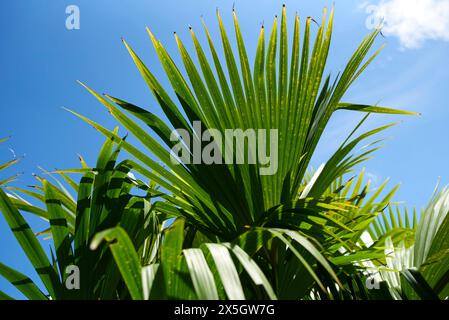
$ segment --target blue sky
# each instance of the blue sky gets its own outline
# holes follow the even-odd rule
[[[2,48],[0,52],[1,76],[1,137],[12,135],[11,139],[0,146],[0,163],[12,158],[11,147],[18,156],[25,155],[20,164],[2,174],[2,178],[17,171],[24,173],[15,185],[23,186],[34,183],[31,173],[39,171],[37,165],[47,169],[75,167],[79,165],[77,154],[82,154],[88,163],[94,162],[103,138],[89,126],[62,109],[64,105],[111,128],[117,124],[107,113],[75,80],[81,80],[100,92],[106,92],[152,110],[160,114],[159,109],[119,39],[123,36],[141,56],[150,68],[167,84],[158,61],[145,30],[148,25],[175,57],[177,52],[173,37],[174,30],[190,45],[188,31],[189,23],[204,38],[201,32],[201,15],[216,36],[215,9],[219,7],[226,24],[231,27],[231,9],[234,2],[250,53],[254,52],[261,23],[270,24],[275,14],[280,13],[282,3],[286,2],[289,18],[298,12],[303,19],[310,14],[319,21],[323,6],[331,7],[333,1],[302,0],[297,1],[250,0],[222,1],[200,0],[191,1],[169,0],[157,2],[146,0],[121,1],[117,0],[25,1],[3,1],[0,17]],[[449,99],[447,61],[449,50],[448,27],[440,15],[432,16],[432,7],[393,11],[391,5],[404,6],[404,0],[386,0],[379,7],[382,14],[390,12],[392,24],[386,29],[386,38],[379,38],[376,46],[387,45],[381,54],[353,86],[345,99],[350,102],[377,104],[420,112],[421,117],[372,116],[364,128],[370,128],[393,121],[404,121],[382,135],[388,138],[382,150],[376,153],[374,158],[364,165],[376,184],[391,176],[391,186],[402,183],[395,199],[411,207],[425,206],[440,176],[442,185],[449,183],[449,156],[448,139]],[[333,43],[328,68],[334,75],[341,69],[361,40],[369,31],[366,24],[370,4],[379,4],[379,1],[337,0]],[[332,120],[316,154],[313,165],[318,166],[338,147],[342,139],[361,117],[358,113],[338,112]],[[8,228],[4,219],[0,215],[0,261],[20,270],[37,279]],[[66,30],[66,7],[72,4],[79,6],[81,15],[81,30]],[[21,296],[0,278],[0,290],[16,297]],[[448,13],[449,3],[445,0],[429,1],[442,4],[438,12]],[[44,225],[29,218],[36,231]]]

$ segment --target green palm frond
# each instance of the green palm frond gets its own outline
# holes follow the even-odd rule
[[[439,297],[443,299],[449,297],[448,278],[449,271],[448,256],[448,246],[447,227],[449,219],[449,190],[447,187],[435,192],[427,207],[421,214],[419,220],[415,210],[411,219],[405,210],[405,222],[403,222],[403,215],[399,209],[395,212],[389,207],[389,215],[383,214],[380,220],[374,222],[371,234],[383,236],[373,245],[379,245],[379,240],[383,240],[382,245],[385,251],[385,264],[378,266],[380,279],[387,281],[395,297],[399,299],[405,297],[409,299],[421,298],[426,299]]]
[[[125,40],[124,45],[168,121],[145,109],[111,95],[102,95],[82,84],[138,143],[74,111],[69,111],[89,124],[107,138],[94,166],[89,166],[80,156],[81,168],[42,173],[36,177],[38,184],[29,188],[8,186],[0,191],[0,209],[45,286],[41,289],[20,272],[0,263],[0,274],[31,299],[363,299],[416,297],[431,298],[448,296],[447,243],[447,189],[434,198],[420,220],[402,211],[391,202],[398,186],[387,189],[388,179],[375,189],[362,171],[354,174],[356,166],[372,157],[382,140],[373,138],[394,124],[358,133],[370,113],[412,115],[416,113],[389,108],[341,101],[351,86],[381,50],[370,53],[380,31],[376,29],[365,37],[336,77],[325,75],[333,31],[334,11],[325,12],[317,29],[307,17],[302,34],[300,17],[295,15],[292,35],[288,31],[285,5],[279,18],[275,17],[271,30],[260,29],[254,61],[250,61],[237,14],[233,11],[234,35],[232,39],[217,11],[219,41],[215,41],[203,21],[207,43],[204,47],[190,27],[194,51],[190,53],[179,35],[174,35],[182,66],[178,65],[164,46],[148,28],[148,34],[170,84],[166,89]],[[266,143],[269,155],[277,154],[271,168],[259,161],[262,146],[252,147],[249,143],[235,146],[225,141],[223,147],[233,149],[232,162],[220,147],[211,164],[195,160],[196,149],[219,144],[217,136],[202,137],[205,132],[214,132],[225,138],[227,130],[250,130],[275,131],[277,139]],[[339,110],[367,113],[333,155],[315,171],[311,170],[311,160],[332,115]],[[50,224],[42,233],[52,239],[52,252],[48,256],[21,213],[35,214]],[[81,290],[65,290],[66,266],[77,265],[81,271]],[[382,282],[380,291],[372,292],[365,285],[372,271],[382,269],[376,275]],[[172,155],[179,139],[187,151],[187,158]],[[130,158],[119,162],[122,149]],[[73,173],[82,175],[79,183],[72,177]],[[11,298],[0,291],[0,299]]]
[[[325,238],[333,244],[332,252],[351,241],[355,244],[363,231],[375,217],[370,207],[357,217],[335,218],[347,214],[344,201],[327,201],[322,197],[335,180],[344,176],[357,164],[367,159],[369,154],[376,150],[374,144],[360,154],[352,154],[358,144],[390,126],[382,127],[353,138],[354,131],[325,165],[321,173],[307,191],[300,192],[312,156],[331,116],[337,110],[344,109],[376,113],[415,114],[382,107],[346,103],[341,100],[352,84],[381,50],[368,55],[380,31],[376,29],[364,39],[347,63],[343,71],[334,79],[324,76],[332,35],[334,11],[329,14],[324,10],[323,19],[312,42],[311,18],[306,19],[304,33],[300,42],[300,17],[295,17],[291,50],[288,38],[286,11],[284,6],[280,19],[275,18],[266,46],[265,27],[261,27],[255,60],[251,65],[236,13],[233,12],[236,52],[219,13],[217,15],[224,60],[219,59],[218,46],[211,37],[208,28],[203,24],[213,64],[209,63],[207,51],[200,43],[194,31],[190,29],[195,50],[194,54],[189,53],[179,36],[175,32],[175,39],[184,68],[177,65],[163,45],[148,28],[148,33],[171,86],[171,92],[166,91],[161,83],[125,41],[125,45],[142,76],[169,121],[165,123],[153,113],[120,99],[108,95],[102,96],[83,84],[108,110],[113,117],[144,146],[143,150],[123,140],[115,133],[88,118],[71,111],[121,147],[137,160],[132,168],[141,175],[157,182],[167,193],[158,209],[170,215],[186,217],[188,223],[204,234],[213,234],[222,242],[234,242],[248,230],[262,227],[285,228],[287,215],[290,219],[287,230],[294,232],[294,237],[301,237],[300,229],[307,237],[316,237],[311,247],[317,251],[317,243]],[[225,137],[226,129],[250,129],[277,130],[278,144],[269,146],[271,153],[277,151],[279,160],[272,175],[261,174],[261,163],[224,163],[225,155],[220,151],[218,163],[206,164],[179,158],[174,163],[170,149],[175,145],[171,138],[173,129],[186,131],[192,138],[192,145],[206,145],[198,137],[206,130],[215,130]],[[318,255],[309,255],[305,261],[299,253],[293,252],[303,270],[309,270],[308,274],[317,281],[313,270],[320,259]],[[258,150],[245,145],[243,149],[235,149],[236,153],[254,157]],[[341,219],[352,219],[351,237],[347,233]],[[288,246],[285,237],[278,234],[279,247]],[[189,141],[184,141],[190,156],[196,152]],[[145,129],[142,123],[161,139],[161,144]],[[325,267],[330,277],[338,281],[331,267]],[[196,120],[201,122],[201,130],[195,127]],[[392,193],[381,202],[385,205],[391,197]],[[282,219],[273,220],[273,211]],[[326,228],[329,222],[336,228]],[[328,292],[322,284],[320,290]],[[262,256],[271,254],[258,252]],[[370,214],[368,221],[362,221]]]
[[[59,170],[52,173],[44,171],[42,176],[35,176],[41,185],[32,186],[32,190],[8,186],[6,192],[0,189],[0,209],[19,243],[44,284],[44,288],[40,288],[29,278],[3,264],[0,265],[0,274],[17,287],[28,299],[111,299],[121,295],[124,299],[129,296],[137,299],[142,298],[141,283],[138,290],[132,287],[128,277],[121,278],[122,265],[114,263],[115,251],[112,247],[113,257],[108,252],[109,243],[102,245],[98,239],[108,239],[117,237],[116,233],[106,233],[108,229],[118,227],[129,234],[126,239],[131,238],[131,245],[137,247],[142,256],[143,261],[150,259],[152,253],[146,251],[153,246],[159,227],[159,220],[164,220],[163,215],[155,213],[153,200],[159,193],[154,183],[145,183],[130,174],[132,168],[127,161],[116,163],[121,147],[116,145],[109,138],[103,146],[95,167],[69,170]],[[49,222],[49,228],[36,234],[31,229],[21,212],[35,215]],[[67,273],[66,268],[73,265],[78,267],[81,273],[79,290],[70,290],[66,287]],[[37,237],[44,234],[48,235],[55,253],[53,257],[48,257]],[[76,191],[76,196],[72,195],[55,175],[60,175],[69,187]],[[80,182],[76,183],[68,174],[82,174]],[[96,239],[95,251],[90,250],[91,242]],[[23,197],[32,198],[37,204],[32,204]],[[124,232],[117,232],[120,238]]]
[[[310,18],[305,21],[305,31],[301,54],[299,38],[299,17],[295,17],[295,23],[291,57],[288,53],[286,12],[284,7],[280,23],[280,36],[278,40],[278,19],[274,22],[267,50],[265,50],[264,27],[261,31],[255,66],[251,69],[236,14],[234,12],[234,21],[238,54],[234,54],[225,28],[219,14],[218,20],[225,61],[221,62],[218,58],[215,44],[209,36],[209,45],[218,79],[214,75],[213,67],[207,61],[205,51],[191,30],[200,68],[198,68],[177,35],[175,37],[185,69],[185,73],[178,67],[163,46],[149,30],[151,39],[179,102],[175,102],[127,43],[125,44],[138,68],[169,120],[171,126],[167,126],[154,114],[124,101],[108,96],[104,98],[88,88],[91,93],[104,104],[115,118],[149,150],[141,151],[129,143],[122,143],[123,148],[150,169],[158,173],[161,179],[185,199],[184,213],[211,232],[221,234],[226,240],[231,240],[240,234],[246,225],[254,225],[270,208],[295,198],[313,153],[327,123],[333,112],[342,106],[340,100],[346,91],[376,54],[363,63],[380,30],[367,36],[351,58],[342,74],[332,82],[322,77],[330,46],[333,22],[333,10],[327,20],[325,11],[322,23],[312,45],[311,41]],[[259,175],[259,164],[236,164],[210,165],[185,163],[173,165],[168,148],[173,145],[168,136],[173,128],[194,132],[193,124],[194,120],[201,120],[204,129],[217,129],[224,135],[224,129],[278,129],[279,135],[278,151],[279,155],[278,171],[272,176]],[[325,174],[332,169],[333,173],[328,179],[340,176],[364,158],[347,158],[351,151],[359,142],[387,127],[369,132],[350,142],[335,154],[326,167]],[[160,144],[126,113],[121,111],[120,107],[146,124],[163,140],[165,145]],[[108,137],[117,137],[112,132],[87,118],[81,117]],[[163,167],[146,155],[147,151],[153,154],[167,167]],[[324,181],[315,187],[326,189],[328,182]],[[369,112],[388,110],[372,107]]]

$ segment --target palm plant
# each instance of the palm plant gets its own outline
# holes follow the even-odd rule
[[[8,194],[0,189],[0,208],[16,238],[39,276],[45,290],[37,285],[27,276],[0,262],[0,274],[14,285],[28,299],[108,299],[129,297],[129,293],[125,286],[112,256],[106,246],[94,252],[88,248],[94,235],[103,230],[118,225],[132,237],[133,244],[137,246],[146,240],[146,228],[141,227],[154,219],[152,199],[157,192],[155,185],[143,183],[130,174],[126,161],[116,164],[121,146],[114,147],[114,142],[108,139],[103,146],[94,170],[89,169],[81,157],[83,168],[74,171],[85,173],[78,184],[64,172],[58,173],[77,195],[77,200],[52,173],[44,172],[48,179],[35,175],[40,185],[34,186],[29,189],[7,186]],[[35,235],[20,212],[36,215],[49,223],[49,228]],[[76,265],[81,272],[77,291],[68,286],[70,272],[66,268]],[[37,239],[38,235],[49,235],[53,243],[49,257]],[[23,198],[28,196],[41,204],[35,205]],[[145,195],[134,195],[133,190],[144,190]],[[7,294],[1,293],[1,297],[5,298]]]
[[[390,207],[389,220],[384,212],[381,219],[374,223],[369,231],[371,235],[368,239],[384,238],[385,259],[380,263],[368,262],[364,264],[370,268],[370,273],[379,281],[383,281],[387,284],[390,294],[397,299],[415,299],[419,298],[426,299],[447,299],[449,295],[448,281],[449,267],[448,261],[447,228],[449,221],[449,191],[447,187],[442,190],[436,189],[426,209],[422,211],[419,220],[415,210],[411,219],[407,211],[403,213],[398,209],[395,215]],[[397,232],[402,229],[402,236],[397,238]]]
[[[278,18],[274,20],[267,48],[265,48],[265,27],[261,28],[254,66],[251,70],[236,13],[233,13],[239,64],[232,51],[230,41],[219,14],[217,14],[227,73],[207,28],[204,26],[215,71],[209,63],[205,52],[192,29],[190,30],[199,64],[199,70],[180,38],[174,34],[185,69],[186,78],[162,45],[148,28],[148,33],[178,100],[178,105],[128,44],[124,43],[144,79],[170,122],[169,126],[151,112],[112,96],[102,96],[85,86],[117,120],[162,162],[163,166],[131,144],[122,141],[122,147],[140,163],[134,163],[132,168],[140,174],[155,181],[167,192],[165,205],[158,207],[185,221],[190,239],[203,238],[212,242],[232,242],[239,245],[265,267],[265,273],[270,274],[279,291],[299,275],[311,278],[295,293],[285,295],[289,298],[297,298],[309,291],[311,285],[316,284],[321,292],[326,292],[324,285],[314,270],[318,266],[324,269],[336,283],[340,283],[335,272],[317,247],[316,243],[325,243],[328,239],[328,227],[346,229],[337,217],[346,216],[347,206],[341,199],[325,196],[332,183],[347,173],[377,148],[373,145],[360,154],[350,155],[354,148],[363,140],[387,128],[382,127],[353,138],[352,134],[306,186],[303,182],[312,156],[320,138],[333,112],[339,109],[404,114],[410,113],[386,108],[340,102],[345,92],[379,52],[365,60],[380,30],[376,30],[364,39],[347,64],[343,72],[333,81],[330,76],[324,79],[323,75],[330,46],[333,22],[333,10],[327,21],[326,11],[313,43],[311,43],[311,17],[306,20],[302,48],[300,44],[300,17],[295,18],[292,49],[289,59],[286,13],[284,6],[278,33]],[[193,136],[201,134],[193,130],[193,121],[200,121],[205,129],[217,129],[224,135],[227,128],[278,129],[279,141],[278,149],[279,159],[278,171],[270,176],[259,175],[259,164],[214,164],[210,165],[183,162],[173,163],[170,152],[174,145],[170,138],[172,129],[184,129]],[[287,259],[286,255],[293,255],[291,278],[283,277],[284,272],[280,272],[280,261]],[[78,115],[107,137],[120,141],[117,135],[91,120]],[[163,144],[159,143],[129,115],[140,120],[162,139]],[[171,275],[160,276],[169,282]]]
[[[176,243],[181,244],[184,232],[182,221],[177,221],[171,225],[170,230],[164,229],[169,223],[169,215],[158,210],[156,198],[165,196],[154,182],[143,183],[130,172],[132,165],[128,159],[117,163],[121,146],[114,147],[114,140],[107,139],[101,150],[95,168],[89,168],[81,156],[82,169],[61,170],[51,173],[43,170],[47,178],[34,175],[41,185],[26,189],[10,186],[6,187],[7,193],[0,188],[0,209],[19,243],[39,276],[43,287],[35,283],[27,276],[0,262],[0,274],[20,291],[26,298],[35,300],[58,299],[141,299],[149,297],[149,282],[158,265],[154,263],[160,255],[165,259],[175,262],[177,257]],[[49,222],[49,228],[35,234],[25,220],[21,212],[32,214]],[[256,282],[264,279],[264,275],[253,261],[243,252],[237,252],[246,268],[251,271]],[[38,235],[48,235],[53,241],[49,257],[37,239]],[[70,272],[72,265],[80,269],[79,279],[74,281],[71,286]],[[71,173],[84,174],[78,184],[70,177]],[[64,185],[70,186],[77,195],[76,200]],[[23,198],[28,196],[41,204],[35,205]],[[12,298],[0,290],[0,299],[12,299]],[[55,174],[61,175],[65,183],[56,178]],[[265,278],[264,284],[269,290],[270,286]],[[193,287],[188,292],[194,297]],[[229,264],[232,260],[220,259]],[[106,240],[107,245],[101,245],[102,240]],[[164,231],[164,241],[160,234]],[[184,289],[189,290],[187,284]]]
[[[412,238],[413,229],[394,225],[386,231],[377,222],[390,207],[396,187],[385,192],[387,181],[373,191],[363,173],[350,177],[356,165],[368,159],[378,147],[378,140],[357,151],[357,145],[391,126],[381,127],[356,136],[365,116],[330,159],[315,172],[309,170],[310,162],[328,121],[337,109],[372,113],[415,114],[389,108],[342,102],[344,94],[380,51],[368,56],[380,30],[375,30],[364,39],[335,80],[324,74],[332,36],[333,9],[328,20],[325,14],[312,43],[312,18],[307,18],[301,42],[300,19],[296,15],[290,54],[288,41],[286,11],[284,6],[280,22],[275,18],[266,48],[265,27],[261,28],[254,65],[250,65],[237,17],[233,12],[238,59],[233,52],[231,43],[218,11],[217,15],[225,62],[221,61],[215,44],[204,24],[211,60],[190,27],[190,31],[198,61],[197,65],[179,37],[175,37],[185,70],[181,71],[164,47],[148,29],[150,38],[174,91],[169,93],[126,42],[125,46],[168,120],[167,124],[150,111],[109,95],[102,96],[84,85],[108,110],[117,121],[144,146],[143,150],[94,121],[72,111],[108,138],[96,166],[56,172],[77,192],[77,200],[72,200],[61,185],[54,185],[44,178],[37,192],[10,189],[9,195],[1,191],[0,207],[12,229],[26,225],[19,211],[28,211],[50,220],[49,234],[54,240],[56,256],[51,264],[28,227],[16,231],[16,235],[42,279],[51,298],[218,299],[345,299],[396,298],[392,294],[371,292],[365,288],[367,260],[375,267],[388,264],[384,251],[386,245],[399,246],[402,237]],[[171,139],[173,130],[184,129],[202,146],[193,124],[200,120],[203,130],[215,129],[224,136],[226,129],[278,129],[279,145],[270,147],[270,152],[277,148],[279,163],[274,175],[261,175],[261,164],[192,163],[179,158],[174,163],[171,150],[177,144]],[[83,281],[79,292],[70,292],[64,289],[66,265],[75,264],[80,268]],[[46,204],[46,210],[32,205],[13,192],[23,192]],[[25,276],[4,266],[2,275],[14,283]],[[116,165],[117,153],[124,149],[132,157]],[[79,185],[69,178],[68,173],[84,174]],[[363,239],[369,231],[372,237],[370,245]],[[258,152],[246,146],[240,153]],[[161,144],[154,138],[154,133],[162,140]],[[18,283],[28,294],[30,289]],[[28,298],[46,297],[34,294]],[[37,287],[32,285],[32,292],[36,293]]]

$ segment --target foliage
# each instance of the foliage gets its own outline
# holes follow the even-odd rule
[[[199,68],[176,33],[175,38],[185,70],[181,71],[164,47],[148,29],[149,35],[170,83],[172,92],[167,92],[158,80],[126,42],[125,46],[168,120],[164,121],[152,112],[109,95],[101,95],[84,85],[107,109],[110,113],[140,144],[134,144],[124,137],[73,111],[107,138],[95,167],[90,167],[82,160],[83,168],[45,173],[50,177],[58,173],[66,182],[53,184],[48,178],[36,177],[41,184],[32,190],[8,187],[9,194],[0,191],[0,209],[45,286],[46,294],[27,277],[1,264],[0,273],[31,299],[273,299],[396,299],[406,297],[447,297],[447,271],[444,267],[447,248],[446,225],[447,199],[443,208],[436,199],[418,225],[393,214],[392,199],[397,187],[387,191],[387,181],[374,190],[362,172],[354,175],[354,167],[366,160],[378,149],[379,140],[366,142],[392,125],[385,126],[357,135],[366,117],[354,129],[336,152],[315,172],[308,170],[312,157],[329,120],[337,110],[395,114],[415,114],[390,108],[343,102],[344,94],[379,52],[368,55],[380,30],[375,30],[365,38],[336,78],[324,77],[333,28],[333,9],[327,19],[326,12],[313,40],[312,18],[306,20],[301,44],[300,19],[296,15],[290,54],[287,27],[286,10],[284,6],[280,21],[275,17],[266,48],[265,27],[261,28],[254,65],[250,64],[237,16],[233,13],[237,52],[236,56],[220,16],[217,12],[224,62],[220,58],[215,44],[204,24],[211,60],[191,28],[191,33]],[[215,129],[223,134],[225,129],[278,129],[278,171],[272,175],[260,175],[260,164],[215,164],[172,162],[169,151],[176,143],[170,139],[172,129],[185,129],[197,140],[192,122],[200,120],[204,129]],[[413,265],[420,269],[402,269],[401,287],[382,275],[381,290],[368,290],[366,284],[373,272],[391,264],[387,248],[410,250],[413,245],[417,253]],[[50,260],[20,212],[31,213],[49,221],[50,228],[43,233],[51,236],[55,252]],[[74,264],[81,270],[81,290],[67,290],[65,267]],[[33,197],[46,207],[34,206],[17,193]],[[119,150],[125,150],[131,158],[118,162]],[[83,175],[79,184],[68,176],[75,173]],[[73,198],[63,185],[69,185],[77,194]],[[368,143],[364,148],[355,149],[363,142]],[[237,152],[250,153],[248,147]]]
[[[7,169],[9,167],[10,167],[19,162],[19,160],[14,154],[14,158],[6,163],[0,164],[0,171]],[[15,180],[16,180],[17,176],[18,175],[14,175],[5,179],[0,180],[0,186],[6,185],[6,184]],[[8,137],[6,138],[4,138],[0,139],[0,144],[8,140],[10,138]]]

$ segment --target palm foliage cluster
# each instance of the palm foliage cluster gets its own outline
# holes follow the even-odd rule
[[[376,29],[364,39],[336,79],[324,75],[332,37],[333,9],[328,18],[326,10],[316,32],[308,17],[301,34],[300,17],[295,17],[291,44],[288,36],[285,6],[280,19],[276,17],[267,37],[265,27],[261,28],[254,63],[250,64],[237,16],[233,12],[236,53],[221,18],[217,13],[224,62],[206,26],[207,50],[201,44],[192,28],[190,30],[197,62],[176,34],[175,38],[184,69],[177,66],[162,44],[148,28],[149,36],[171,85],[171,92],[167,91],[128,44],[124,43],[139,71],[168,120],[164,121],[152,112],[110,95],[101,95],[83,84],[140,145],[133,144],[128,139],[90,119],[71,111],[106,137],[95,166],[88,166],[81,158],[82,168],[49,172],[36,177],[39,185],[28,189],[9,186],[0,191],[0,210],[40,278],[43,286],[38,286],[29,277],[0,263],[0,273],[29,299],[381,299],[444,298],[448,296],[448,190],[437,193],[419,219],[416,213],[410,215],[392,202],[397,186],[389,190],[387,181],[375,189],[362,171],[356,175],[353,169],[377,151],[380,140],[370,139],[392,125],[387,125],[358,135],[367,115],[323,166],[315,171],[309,170],[312,157],[329,120],[337,109],[369,113],[410,114],[414,113],[382,107],[343,102],[344,94],[380,51],[368,55],[380,31]],[[227,129],[278,129],[278,147],[279,161],[275,175],[260,175],[260,164],[202,164],[171,161],[170,152],[175,143],[170,138],[173,129],[184,129],[197,139],[192,123],[200,120],[204,130],[215,129],[222,133]],[[52,240],[54,249],[47,255],[36,236],[24,219],[23,212],[36,215],[49,222],[49,228],[41,232]],[[80,290],[68,290],[66,269],[72,264],[80,269]],[[371,278],[379,283],[379,289],[371,290],[366,285]],[[118,161],[123,150],[129,159]],[[81,174],[79,183],[72,177]],[[0,298],[11,298],[1,292]]]

